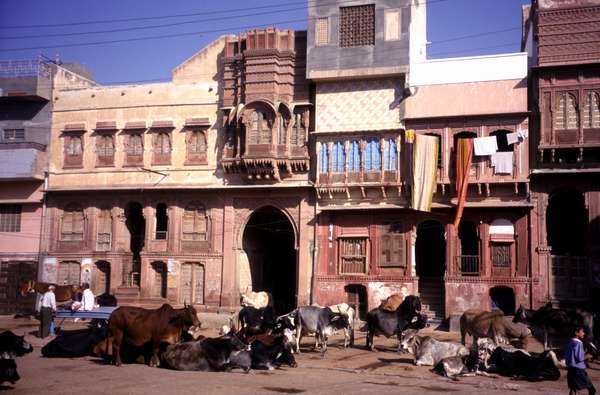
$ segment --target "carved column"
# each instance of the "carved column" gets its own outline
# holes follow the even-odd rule
[[[235,250],[237,246],[237,236],[235,233],[235,210],[232,197],[228,196],[223,199],[223,256],[221,276],[221,294],[220,307],[232,307],[238,305],[237,275],[236,266],[238,257]]]

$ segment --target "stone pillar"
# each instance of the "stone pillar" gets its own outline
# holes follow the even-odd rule
[[[228,196],[223,199],[224,206],[223,215],[223,257],[221,279],[221,294],[220,307],[233,307],[237,305],[238,294],[237,285],[237,274],[236,267],[238,258],[235,253],[235,249],[237,241],[235,231],[235,210],[232,197]]]
[[[312,264],[313,260],[312,249],[314,246],[314,229],[311,225],[315,217],[314,208],[310,206],[306,196],[304,196],[300,199],[299,206],[298,231],[297,260],[297,304],[300,306],[309,304],[311,288],[311,280],[313,275],[313,269]]]

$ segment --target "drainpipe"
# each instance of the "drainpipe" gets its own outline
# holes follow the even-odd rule
[[[42,211],[40,227],[40,234],[38,246],[38,256],[37,279],[39,281],[41,281],[42,270],[41,269],[43,265],[42,261],[45,255],[46,245],[44,239],[46,236],[46,221],[47,201],[47,197],[48,182],[49,174],[47,170],[44,173],[44,180],[42,202]]]
[[[312,271],[310,288],[311,288],[309,301],[310,305],[313,305],[315,300],[315,285],[316,287],[315,281],[315,277],[316,263],[318,259],[318,252],[317,241],[313,239],[312,246]]]

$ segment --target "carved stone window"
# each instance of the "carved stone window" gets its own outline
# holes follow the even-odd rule
[[[287,123],[283,116],[279,116],[278,119],[278,139],[277,144],[284,145],[287,143]]]
[[[187,158],[186,156],[187,163],[205,163],[207,159],[207,140],[204,131],[198,130],[193,130],[188,132],[186,144],[186,148]]]
[[[101,134],[96,137],[96,147],[97,161],[97,165],[104,166],[112,166],[114,163],[114,136],[111,134]]]
[[[81,134],[71,134],[66,136],[64,141],[65,145],[65,151],[64,165],[68,167],[69,166],[81,166],[83,161],[83,140]]]
[[[61,218],[60,239],[62,241],[79,241],[83,240],[84,228],[84,216],[83,209],[79,205],[72,203],[65,207]]]
[[[367,237],[345,237],[338,240],[339,250],[339,270],[340,274],[367,274]]]
[[[182,220],[182,239],[186,241],[203,241],[207,240],[208,230],[208,220],[204,206],[198,203],[192,203],[185,208]]]
[[[380,258],[378,264],[379,267],[406,267],[406,243],[404,230],[402,224],[398,223],[393,223],[391,224],[382,226],[379,244]]]
[[[553,121],[555,130],[569,130],[578,129],[579,123],[576,100],[574,95],[564,92],[560,92],[556,94],[556,105],[555,105]]]
[[[249,144],[271,144],[271,131],[269,127],[266,114],[260,111],[256,111],[252,113],[251,118],[249,138]]]
[[[169,133],[163,132],[159,132],[154,135],[153,148],[153,164],[170,164],[171,148],[171,144],[170,137]]]
[[[340,8],[340,26],[339,31],[340,47],[347,47],[373,45],[375,44],[375,4],[354,6]]]
[[[102,209],[99,214],[97,220],[97,238],[96,251],[111,251],[112,221],[112,217],[110,209]]]
[[[600,128],[600,95],[598,92],[588,91],[585,95],[584,107],[583,116],[583,128]]]
[[[144,145],[143,142],[143,133],[133,133],[128,135],[126,149],[126,163],[130,165],[142,164],[143,162]]]
[[[303,114],[299,113],[294,113],[294,124],[292,129],[290,138],[290,142],[292,146],[301,146],[304,144],[305,126],[304,118]]]

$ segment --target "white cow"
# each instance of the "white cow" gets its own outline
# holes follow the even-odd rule
[[[346,316],[348,320],[349,324],[349,328],[344,328],[344,347],[353,346],[354,344],[354,322],[356,317],[356,313],[353,307],[346,303],[341,303],[335,305],[327,306],[335,313],[339,313]]]
[[[254,308],[259,309],[265,308],[270,305],[271,297],[269,293],[263,291],[257,292],[250,291],[245,293],[241,294],[240,302],[242,306],[249,306]]]

